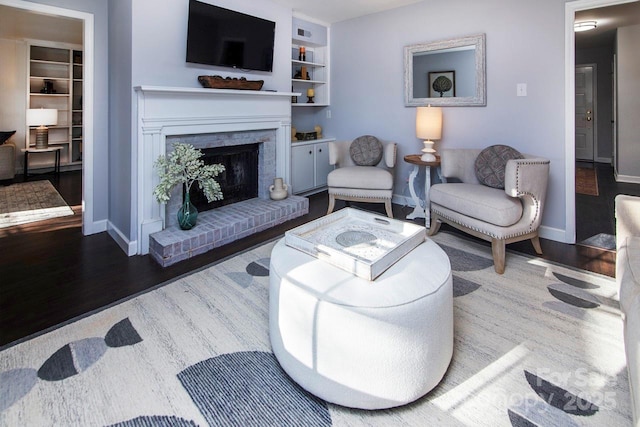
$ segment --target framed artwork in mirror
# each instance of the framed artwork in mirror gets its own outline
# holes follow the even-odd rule
[[[456,97],[455,84],[455,71],[435,71],[428,73],[429,97],[431,98]]]

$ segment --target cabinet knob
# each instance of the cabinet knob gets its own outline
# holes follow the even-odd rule
[[[310,149],[309,154],[312,154],[312,151]]]
[[[322,152],[322,149],[319,149],[319,152]]]

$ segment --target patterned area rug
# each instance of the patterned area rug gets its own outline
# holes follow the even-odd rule
[[[218,426],[222,425],[379,426],[619,426],[631,424],[631,412],[620,316],[614,280],[508,252],[505,275],[494,274],[490,248],[441,231],[434,239],[450,256],[454,278],[455,347],[452,362],[442,382],[426,396],[407,406],[381,411],[354,410],[330,404],[308,394],[286,377],[271,352],[268,334],[268,290],[269,258],[273,241],[44,334],[3,349],[0,353],[0,425]]]
[[[8,186],[0,187],[0,228],[3,228],[53,218],[64,216],[73,215],[73,211],[67,204],[62,197],[48,180],[42,180],[29,182],[12,184]]]
[[[576,167],[575,173],[576,175],[576,192],[579,194],[598,196],[599,194],[598,187],[597,174],[595,169],[591,168]]]

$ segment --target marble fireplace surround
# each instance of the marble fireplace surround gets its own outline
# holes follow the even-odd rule
[[[135,88],[137,99],[137,143],[134,150],[133,176],[138,177],[135,183],[137,198],[135,221],[137,239],[135,243],[136,253],[141,255],[149,253],[150,235],[163,230],[167,226],[165,207],[157,202],[153,196],[153,190],[159,180],[153,165],[158,156],[166,154],[167,138],[186,135],[244,132],[271,130],[275,132],[275,176],[283,177],[286,183],[290,182],[291,93],[277,92],[141,86]]]

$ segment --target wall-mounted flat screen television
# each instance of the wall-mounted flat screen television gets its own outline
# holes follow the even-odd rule
[[[195,0],[190,0],[189,6],[186,62],[263,71],[272,71],[275,30],[275,22],[223,8]]]

